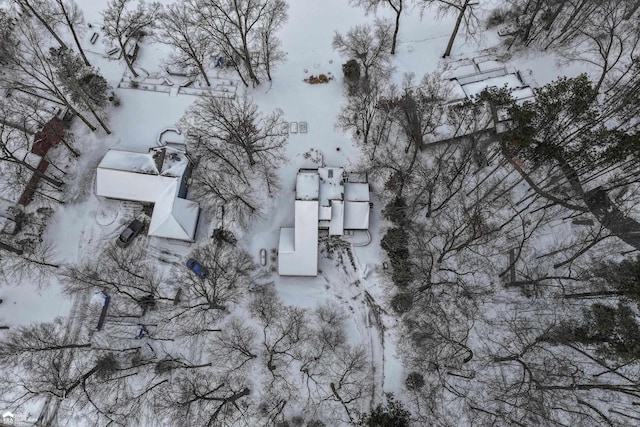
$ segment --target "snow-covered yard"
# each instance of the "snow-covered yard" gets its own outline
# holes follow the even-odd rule
[[[343,0],[288,0],[288,19],[279,31],[284,57],[258,87],[245,87],[231,67],[214,67],[207,73],[214,89],[207,89],[201,76],[177,77],[166,72],[171,49],[150,36],[142,37],[133,77],[124,61],[110,56],[94,41],[106,37],[98,27],[108,0],[76,0],[87,24],[78,27],[88,60],[107,80],[119,102],[104,110],[110,134],[101,129],[93,132],[77,118],[71,128],[80,158],[66,162],[64,204],[57,205],[42,237],[57,267],[56,272],[40,283],[27,274],[5,274],[0,293],[0,338],[21,327],[58,320],[53,329],[62,339],[55,366],[61,378],[52,391],[9,410],[17,414],[40,414],[40,422],[62,425],[90,425],[92,418],[103,424],[154,425],[183,417],[201,425],[215,425],[220,412],[223,425],[349,425],[384,401],[389,392],[412,412],[416,425],[486,424],[494,414],[483,408],[471,414],[483,397],[469,395],[496,392],[492,380],[515,381],[516,374],[495,362],[518,361],[541,340],[515,329],[516,319],[531,322],[535,309],[541,314],[537,331],[558,314],[533,297],[546,293],[534,279],[525,294],[516,289],[516,274],[533,278],[539,271],[554,272],[560,282],[573,274],[571,260],[559,259],[563,247],[592,239],[614,260],[628,247],[610,238],[600,244],[601,228],[577,224],[574,216],[539,202],[517,170],[519,158],[504,160],[493,141],[473,153],[488,159],[484,168],[472,169],[468,155],[441,145],[420,148],[410,163],[401,132],[386,134],[391,147],[380,154],[337,125],[348,97],[342,66],[348,60],[331,47],[335,32],[344,34],[352,27],[396,16],[385,2],[369,14]],[[144,153],[176,136],[162,131],[197,126],[184,115],[207,93],[241,100],[245,92],[264,114],[281,111],[288,135],[282,149],[283,161],[270,169],[281,188],[250,187],[260,212],[244,224],[224,219],[220,209],[203,199],[194,243],[147,236],[148,227],[126,250],[115,249],[115,240],[130,220],[147,216],[141,204],[96,196],[96,168],[109,150]],[[449,58],[442,57],[457,16],[426,9],[422,15],[415,4],[406,2],[389,80],[400,94],[408,72],[419,82],[427,72],[442,79],[461,78],[495,69],[511,70],[486,79],[460,84],[458,96],[472,99],[488,87],[517,87],[529,101],[534,90],[560,77],[599,72],[596,66],[564,61],[553,50],[507,49],[496,28],[479,27],[474,37],[459,32]],[[317,277],[288,277],[277,274],[280,228],[293,226],[296,177],[299,169],[326,165],[359,172],[371,167],[371,205],[368,234],[360,232],[338,238],[320,235]],[[425,256],[413,261],[415,287],[399,288],[382,236],[402,222],[393,221],[394,181],[419,158],[422,175],[406,184],[427,209],[413,225],[410,250]],[[431,308],[432,312],[403,314],[397,303],[404,298]],[[197,276],[184,265],[192,257],[209,269],[207,278]],[[222,227],[232,232],[236,245],[222,244],[212,237]],[[474,12],[483,19],[502,1],[483,1]],[[422,395],[406,381],[416,374],[427,381]],[[85,391],[69,409],[67,395],[81,384]],[[415,342],[438,342],[423,353],[413,353]],[[583,307],[559,301],[570,315],[579,316]],[[193,153],[196,173],[210,159]],[[328,83],[310,84],[304,80],[324,73]],[[174,402],[192,397],[197,404],[184,408]],[[585,352],[582,356],[594,371],[597,360]],[[399,157],[393,173],[379,171]],[[587,251],[579,268],[598,257]],[[101,313],[106,315],[105,327],[95,330]],[[108,308],[100,291],[112,292]],[[92,375],[107,380],[102,388]],[[189,189],[186,198],[200,203]],[[131,279],[133,288],[119,291]],[[473,224],[470,241],[463,239]],[[510,354],[500,361],[495,352]],[[485,230],[491,237],[477,241]],[[0,387],[10,402],[10,390]],[[185,131],[178,139],[193,138]],[[439,258],[432,248],[443,248]]]

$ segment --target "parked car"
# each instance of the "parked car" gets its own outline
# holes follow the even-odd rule
[[[197,275],[201,277],[206,277],[207,275],[207,271],[199,262],[192,258],[191,258],[186,261],[186,266],[190,269]]]
[[[134,219],[127,227],[119,236],[116,243],[119,247],[127,247],[136,236],[142,231],[144,227],[144,223],[139,220]]]

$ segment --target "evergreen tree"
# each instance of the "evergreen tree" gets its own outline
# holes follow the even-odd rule
[[[66,48],[62,47],[50,50],[50,59],[56,75],[60,82],[61,86],[69,96],[74,103],[82,109],[89,110],[100,124],[107,134],[111,133],[103,120],[98,114],[97,110],[104,108],[107,104],[108,100],[108,92],[109,86],[105,78],[94,68],[86,65],[80,55]]]
[[[406,410],[402,403],[397,401],[393,398],[393,394],[389,393],[386,396],[386,404],[380,404],[368,414],[363,414],[358,425],[369,427],[408,427],[410,419],[410,411]]]

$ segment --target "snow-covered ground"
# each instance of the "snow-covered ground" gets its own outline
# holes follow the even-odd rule
[[[255,220],[240,238],[240,243],[259,263],[259,251],[264,248],[268,253],[267,268],[275,265],[270,250],[277,247],[280,227],[293,225],[293,211],[295,175],[299,168],[310,163],[309,158],[320,154],[325,165],[343,167],[348,171],[357,168],[361,154],[349,135],[336,128],[336,119],[344,99],[341,67],[345,60],[331,48],[334,32],[344,32],[354,25],[372,21],[375,16],[365,16],[361,9],[350,6],[345,0],[289,0],[289,20],[280,32],[287,60],[273,71],[273,81],[247,91],[263,111],[282,110],[288,122],[308,122],[308,132],[291,134],[285,151],[289,162],[278,171],[284,188],[264,207],[262,217]],[[161,130],[175,125],[196,98],[186,94],[175,95],[149,90],[119,88],[114,90],[122,103],[108,112],[108,124],[113,133],[90,132],[78,121],[73,128],[82,156],[75,170],[70,173],[65,204],[57,210],[47,230],[46,239],[55,246],[60,264],[73,264],[93,256],[115,239],[122,228],[134,215],[133,206],[99,200],[94,193],[95,167],[109,148],[144,152],[156,145]],[[406,372],[397,354],[397,318],[389,311],[390,277],[381,267],[386,255],[380,248],[381,228],[385,226],[378,200],[373,196],[373,208],[370,225],[372,240],[367,246],[353,246],[354,266],[346,259],[341,262],[321,249],[319,267],[321,274],[314,278],[291,278],[270,274],[278,294],[286,304],[310,309],[325,301],[338,302],[348,312],[347,328],[351,342],[366,346],[374,371],[372,403],[381,402],[382,393],[391,392],[402,399]],[[401,83],[404,73],[411,72],[419,76],[432,71],[454,68],[474,57],[493,58],[499,37],[495,33],[482,31],[479,40],[458,36],[453,49],[453,56],[446,60],[440,59],[454,23],[454,16],[445,16],[438,20],[432,12],[423,17],[410,8],[402,17],[397,55],[393,59],[394,81]],[[11,328],[34,322],[41,322],[68,315],[71,309],[71,300],[61,292],[61,285],[54,279],[46,287],[36,288],[26,280],[22,283],[8,283],[0,288],[0,315]],[[512,56],[506,65],[530,74],[540,86],[561,75],[575,75],[585,70],[583,66],[559,67],[553,53]],[[152,74],[163,72],[163,60],[168,54],[168,47],[145,40],[142,44],[137,66]],[[89,51],[89,59],[116,89],[126,71],[125,64]],[[106,6],[107,0],[76,0],[84,12],[86,22],[101,22],[99,12]],[[153,239],[153,247],[164,248],[185,260],[190,248]],[[327,84],[308,85],[302,79],[321,73],[335,77]],[[209,214],[205,214],[198,236],[203,241],[209,237]],[[390,9],[381,7],[376,16],[393,17]],[[218,76],[234,80],[233,74]]]

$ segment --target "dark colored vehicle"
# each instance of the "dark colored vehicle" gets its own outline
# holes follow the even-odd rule
[[[134,219],[120,235],[115,243],[120,247],[127,247],[136,236],[143,230],[144,226],[143,222],[136,219]]]
[[[206,277],[207,275],[207,271],[199,262],[192,258],[191,258],[186,261],[186,266],[190,269],[197,275],[201,277]]]

